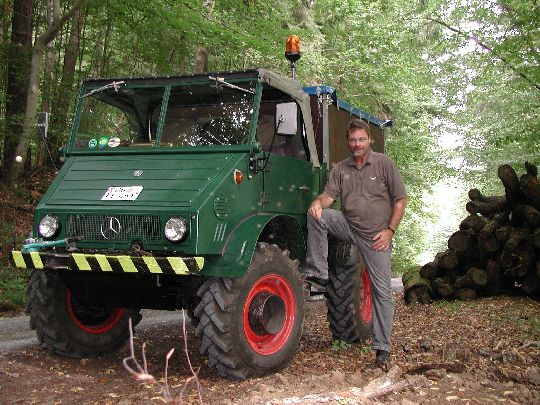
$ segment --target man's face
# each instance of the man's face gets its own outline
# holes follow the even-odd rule
[[[367,154],[370,149],[370,138],[367,133],[365,129],[355,129],[349,132],[348,141],[349,147],[352,153],[355,158],[363,158]]]

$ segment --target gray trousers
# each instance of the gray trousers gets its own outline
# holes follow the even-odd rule
[[[392,326],[395,305],[393,301],[391,283],[391,247],[385,251],[374,251],[371,247],[374,240],[358,235],[350,226],[342,212],[332,209],[323,209],[321,219],[317,220],[309,215],[307,217],[308,236],[307,257],[307,266],[305,271],[308,276],[313,276],[328,279],[328,234],[346,242],[353,244],[357,247],[368,269],[371,281],[373,301],[373,349],[390,351]]]

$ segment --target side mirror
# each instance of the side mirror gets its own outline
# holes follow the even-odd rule
[[[283,136],[292,136],[296,134],[298,130],[297,111],[298,107],[296,103],[292,102],[276,104],[276,134]]]

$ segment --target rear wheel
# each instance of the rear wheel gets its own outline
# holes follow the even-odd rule
[[[111,308],[86,305],[78,301],[76,296],[66,286],[58,274],[36,270],[31,273],[27,294],[28,301],[27,309],[30,314],[30,327],[35,330],[40,343],[57,354],[65,356],[78,358],[87,357],[96,357],[116,350],[129,338],[128,321],[131,316],[133,325],[137,325],[141,318],[139,311],[125,308]]]
[[[260,243],[257,248],[250,268],[244,276],[233,279],[217,278],[208,280],[198,291],[201,301],[195,310],[195,316],[200,320],[195,332],[202,340],[200,353],[208,355],[210,366],[215,367],[222,376],[235,379],[243,379],[264,375],[275,371],[285,366],[291,359],[296,350],[302,334],[304,317],[304,302],[302,284],[297,268],[298,264],[290,259],[287,252],[282,252],[277,246]]]
[[[334,339],[352,343],[359,342],[370,337],[372,333],[372,289],[368,270],[359,257],[356,247],[344,242],[332,238],[329,248],[329,282],[326,289],[327,316],[330,324],[330,329]]]

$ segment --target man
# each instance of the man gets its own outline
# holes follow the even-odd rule
[[[305,269],[306,281],[323,286],[327,284],[328,274],[328,234],[357,246],[370,275],[373,294],[373,348],[376,352],[376,363],[381,366],[387,366],[390,360],[391,336],[394,308],[391,286],[391,261],[392,239],[402,219],[408,200],[402,178],[395,164],[388,156],[372,151],[370,146],[371,140],[369,124],[362,120],[356,119],[351,121],[346,132],[349,146],[352,156],[338,163],[331,171],[324,192],[315,199],[308,210],[308,236],[307,265]],[[341,200],[341,211],[328,208],[339,196]]]

